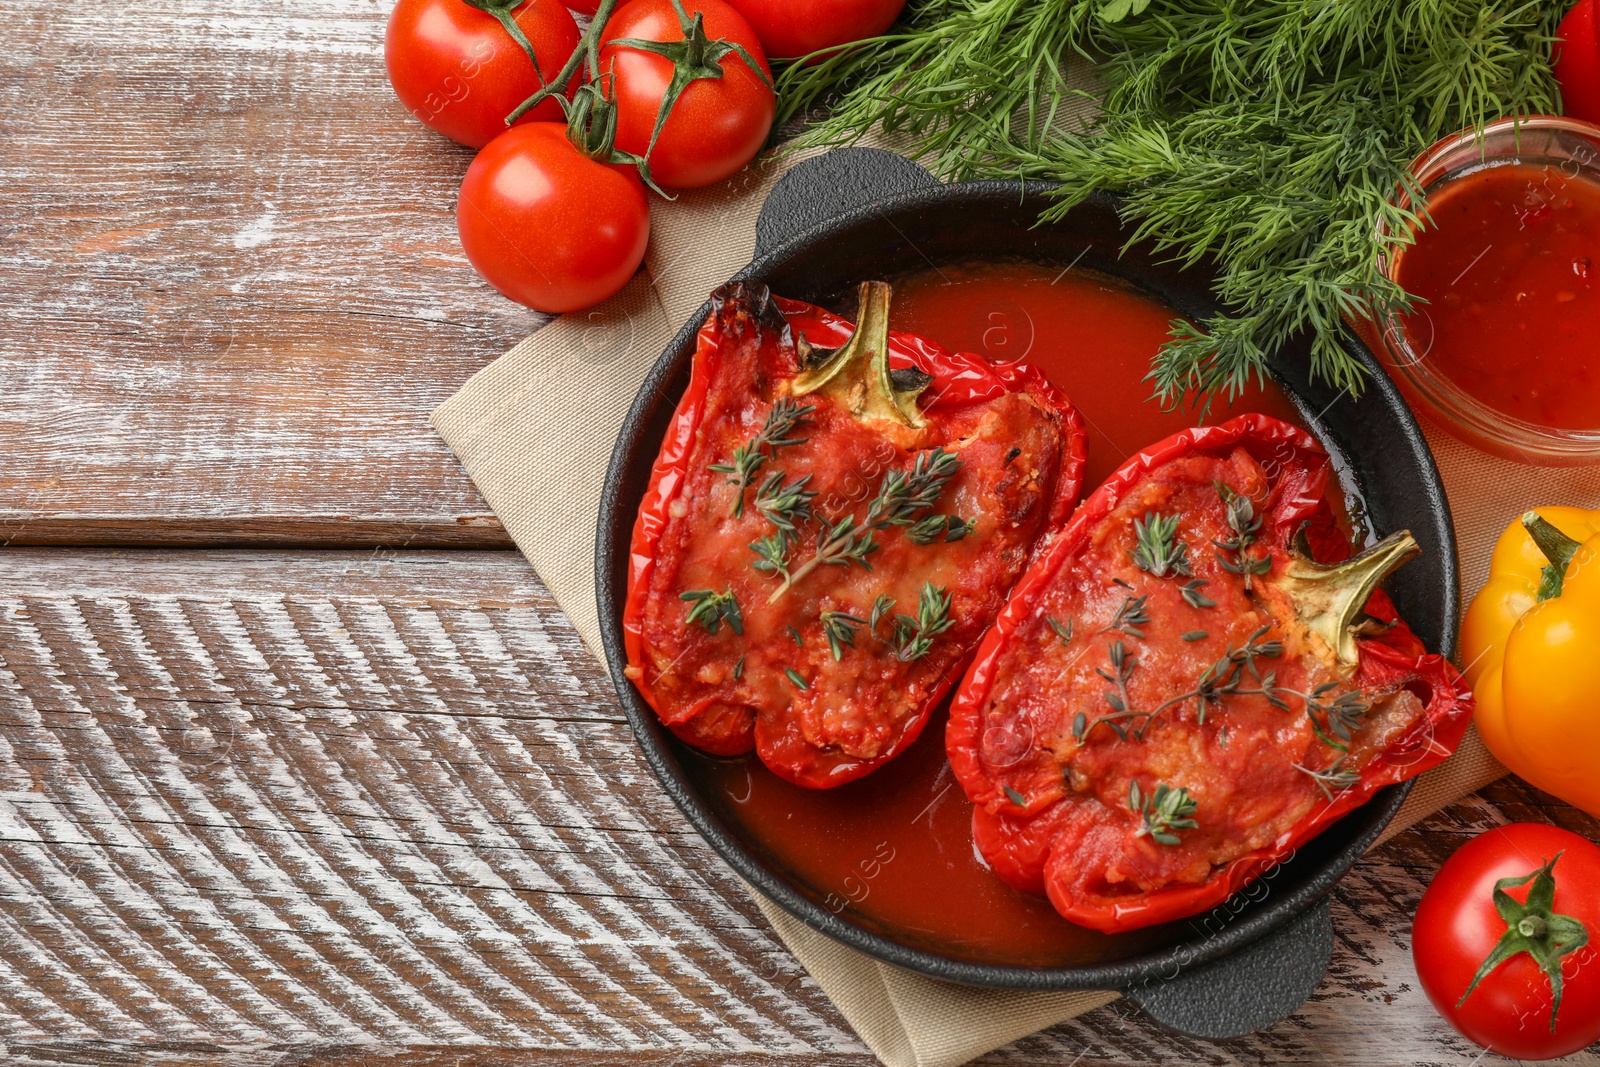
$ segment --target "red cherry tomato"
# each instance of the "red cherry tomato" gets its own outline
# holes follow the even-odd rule
[[[1600,124],[1600,21],[1596,14],[1595,0],[1579,0],[1559,25],[1553,53],[1554,70],[1561,87],[1565,115]]]
[[[528,56],[496,18],[459,0],[399,0],[389,18],[385,44],[385,58],[390,80],[401,102],[426,126],[458,142],[480,148],[505,131],[505,117],[543,84]],[[533,47],[544,76],[553,78],[575,49],[580,38],[575,20],[560,0],[527,0],[512,15]],[[563,114],[556,100],[546,100],[519,121],[559,121]]]
[[[615,75],[608,90],[618,106],[616,148],[642,156],[648,151],[652,178],[664,187],[694,188],[722,180],[741,169],[763,146],[775,116],[775,99],[764,51],[750,24],[723,0],[684,0],[687,15],[703,14],[705,36],[712,41],[724,40],[742,46],[760,66],[760,75],[736,52],[725,55],[717,62],[723,77],[697,79],[684,88],[652,149],[650,145],[657,115],[674,73],[674,62],[662,56],[609,42],[625,38],[667,43],[685,40],[681,21],[671,0],[632,0],[615,12],[604,33],[599,68]]]
[[[1537,1060],[1567,1055],[1600,1040],[1600,847],[1571,832],[1542,824],[1521,823],[1495,828],[1466,843],[1445,862],[1424,895],[1414,917],[1413,954],[1421,984],[1436,1009],[1463,1035],[1493,1052],[1514,1059]],[[1549,922],[1547,931],[1586,929],[1588,943],[1553,958],[1562,976],[1562,997],[1552,1031],[1553,982],[1528,950],[1515,953],[1481,976],[1476,987],[1467,993],[1482,966],[1513,927],[1497,908],[1496,881],[1525,879],[1553,860],[1554,897],[1548,912],[1566,918],[1561,927]],[[1538,890],[1537,877],[1521,885],[1503,885],[1515,916]]]
[[[629,281],[644,257],[649,237],[648,209],[643,187],[633,167],[598,163],[579,152],[569,141],[562,124],[533,123],[508,130],[482,150],[469,167],[460,191],[456,218],[463,248],[474,268],[503,295],[538,310],[557,314],[591,306],[615,294]]]
[[[793,58],[882,34],[891,26],[905,5],[905,0],[728,0],[752,25],[770,58]]]
[[[600,0],[567,0],[567,6],[572,10],[581,14],[592,16],[596,14]]]

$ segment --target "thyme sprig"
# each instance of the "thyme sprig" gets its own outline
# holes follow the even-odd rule
[[[950,617],[952,596],[948,589],[936,586],[931,582],[925,582],[920,593],[918,615],[914,618],[903,613],[895,617],[894,632],[897,658],[904,663],[922,659],[932,650],[934,638],[952,627],[955,623]]]
[[[882,530],[894,526],[912,526],[919,514],[935,506],[947,483],[963,465],[959,456],[940,447],[917,454],[910,471],[892,470],[887,473],[876,496],[869,506],[866,523],[875,529]]]
[[[786,483],[784,472],[774,471],[769,474],[757,491],[754,501],[756,510],[782,532],[794,536],[797,532],[797,525],[810,519],[812,515],[811,502],[818,494],[806,488],[813,476],[808,474],[790,483]]]
[[[1407,300],[1379,267],[1379,253],[1404,238],[1416,216],[1390,201],[1412,158],[1441,136],[1505,115],[1553,113],[1560,101],[1550,70],[1550,43],[1566,5],[1515,0],[1450,0],[1422,5],[1369,0],[1254,0],[1246,7],[1225,0],[912,0],[896,29],[875,41],[787,68],[779,79],[779,120],[819,114],[806,142],[846,144],[879,127],[900,135],[910,152],[949,179],[1016,178],[1054,183],[1053,218],[1098,193],[1117,193],[1132,233],[1179,262],[1217,261],[1217,316],[1175,324],[1148,377],[1160,397],[1177,403],[1187,391],[1234,392],[1262,376],[1268,356],[1297,334],[1309,336],[1311,372],[1335,388],[1360,389],[1367,373],[1340,341],[1347,318],[1384,318]],[[1095,82],[1100,109],[1094,121],[1062,120]]]
[[[867,621],[846,612],[823,611],[820,616],[826,638],[835,661],[841,661],[845,647],[854,648],[855,637],[858,629]]]
[[[771,567],[766,568],[783,575],[783,582],[769,598],[769,603],[775,602],[795,584],[820,566],[857,564],[868,570],[872,569],[867,557],[881,547],[875,538],[875,531],[916,525],[918,514],[935,506],[946,484],[963,465],[957,454],[936,448],[918,454],[910,471],[894,470],[887,473],[862,521],[850,514],[819,530],[815,555],[792,572]],[[952,518],[945,520],[948,531],[954,531],[956,521],[963,524],[960,536],[945,535],[947,540],[957,540],[966,533],[966,521]],[[769,553],[756,566],[772,562]]]
[[[1271,555],[1257,557],[1250,555],[1249,549],[1254,544],[1262,526],[1262,520],[1250,498],[1238,493],[1220,480],[1213,484],[1225,506],[1225,517],[1233,536],[1213,542],[1219,564],[1225,571],[1243,576],[1245,590],[1252,590],[1252,577],[1269,573],[1272,565]]]
[[[1358,784],[1361,778],[1359,773],[1344,766],[1346,757],[1342,756],[1327,768],[1323,770],[1312,769],[1297,763],[1293,767],[1309,776],[1328,801],[1335,800],[1335,794]]]
[[[853,563],[868,571],[872,570],[869,556],[881,547],[875,538],[873,528],[859,524],[853,516],[846,516],[831,525],[826,524],[818,531],[816,551],[813,556],[792,573],[786,572],[782,583],[769,598],[768,603],[774,603],[796,583],[822,565],[848,566]]]
[[[1134,638],[1143,639],[1145,634],[1142,628],[1150,623],[1151,617],[1147,609],[1148,595],[1134,596],[1125,596],[1109,624],[1094,632],[1093,636],[1113,632],[1119,632]]]
[[[1178,538],[1179,516],[1148,511],[1143,517],[1134,521],[1136,543],[1132,554],[1135,565],[1158,579],[1193,576],[1187,543]]]
[[[757,474],[769,458],[774,458],[778,449],[802,443],[806,438],[795,435],[795,431],[811,423],[810,417],[817,410],[814,404],[801,405],[791,398],[783,397],[778,400],[768,414],[761,430],[743,445],[736,448],[730,462],[710,465],[710,470],[727,475],[726,482],[735,486],[737,492],[731,515],[737,518],[743,514],[745,490],[753,483]]]
[[[759,557],[752,565],[755,570],[765,573],[771,573],[786,581],[789,577],[788,562],[788,555],[794,540],[786,531],[779,529],[769,536],[750,543],[749,548]]]
[[[896,600],[885,594],[879,594],[875,599],[869,618],[869,629],[872,633],[876,634],[879,623],[895,605]]]
[[[1064,624],[1053,616],[1046,616],[1046,623],[1061,641],[1063,646],[1069,646],[1072,640],[1074,631],[1074,621],[1070,616]]]
[[[717,634],[722,622],[726,621],[735,634],[743,635],[743,620],[736,597],[730,590],[718,594],[711,589],[680,592],[680,599],[692,604],[685,620],[688,625],[701,624],[712,635]]]
[[[1210,582],[1206,579],[1194,578],[1180,587],[1180,594],[1186,603],[1190,606],[1197,609],[1208,609],[1216,606],[1217,602],[1200,591]]]
[[[1137,781],[1132,780],[1129,787],[1128,800],[1130,810],[1141,817],[1142,823],[1135,832],[1135,837],[1150,836],[1155,842],[1171,847],[1182,843],[1176,831],[1199,828],[1199,823],[1192,817],[1197,809],[1197,803],[1190,795],[1186,787],[1174,788],[1165,783],[1158,783],[1148,794],[1142,791]]]

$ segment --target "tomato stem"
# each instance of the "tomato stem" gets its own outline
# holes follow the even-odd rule
[[[468,5],[493,16],[528,56],[542,85],[548,89],[534,48],[527,38],[511,13],[514,9],[522,4],[525,0],[462,0]],[[557,85],[565,83],[558,81]]]
[[[526,99],[506,117],[505,122],[509,127],[530,110],[551,97],[560,98],[560,88],[568,84],[576,74],[580,64],[587,60],[590,83],[600,81],[599,42],[605,27],[620,0],[602,0],[580,43],[552,81],[546,82],[541,89]]]
[[[1554,1034],[1563,993],[1562,959],[1588,944],[1588,929],[1579,919],[1554,913],[1554,895],[1557,887],[1553,871],[1563,853],[1559,852],[1541,867],[1525,876],[1499,879],[1495,883],[1492,896],[1497,912],[1507,924],[1507,929],[1495,947],[1483,961],[1457,1004],[1459,1009],[1484,979],[1505,961],[1526,952],[1549,979],[1553,999],[1549,1027]],[[1530,884],[1524,902],[1516,901],[1507,890]]]

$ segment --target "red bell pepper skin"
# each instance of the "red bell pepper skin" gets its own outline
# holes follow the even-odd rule
[[[1600,20],[1596,19],[1595,0],[1578,0],[1557,28],[1557,40],[1552,50],[1553,69],[1561,89],[1564,115],[1594,123],[1600,123]]]
[[[1427,652],[1380,589],[1364,601],[1368,632],[1393,627],[1355,640],[1356,664],[1341,667],[1328,649],[1283,623],[1274,624],[1286,647],[1258,661],[1267,686],[1301,684],[1299,709],[1271,707],[1247,674],[1238,693],[1197,712],[1194,700],[1178,702],[1144,721],[1153,740],[1182,740],[1152,756],[1143,729],[1119,740],[1104,723],[1080,735],[1063,710],[1071,698],[1107,713],[1108,682],[1070,692],[1072,674],[1054,665],[1070,655],[1102,657],[1112,640],[1130,645],[1138,660],[1128,677],[1152,689],[1122,691],[1137,706],[1160,708],[1163,694],[1176,698],[1190,681],[1193,658],[1166,678],[1157,673],[1211,636],[1197,627],[1255,626],[1255,616],[1229,606],[1259,603],[1288,571],[1296,532],[1303,532],[1313,560],[1329,564],[1350,558],[1350,547],[1328,500],[1329,456],[1308,433],[1277,419],[1248,414],[1221,425],[1187,430],[1138,452],[1082,503],[1063,533],[1021,578],[955,694],[946,739],[951,766],[975,808],[972,828],[977,847],[999,877],[1022,891],[1046,894],[1065,919],[1110,934],[1179,919],[1215,907],[1384,787],[1418,775],[1453,753],[1471,719],[1471,691],[1447,660]],[[1211,464],[1257,477],[1259,529],[1252,550],[1264,561],[1253,594],[1196,527],[1189,527],[1192,574],[1208,578],[1200,588],[1221,604],[1179,602],[1177,580],[1128,565],[1126,572],[1150,598],[1139,638],[1103,631],[1059,640],[1066,625],[1052,615],[1055,637],[1042,629],[1048,604],[1092,603],[1091,593],[1113,571],[1102,561],[1129,533],[1120,523],[1187,471],[1208,472]],[[1360,757],[1359,778],[1320,795],[1321,785],[1301,768],[1262,762],[1297,729],[1295,754],[1334,752],[1306,733],[1312,685],[1343,670],[1345,688],[1373,697],[1370,741],[1345,741]],[[1160,844],[1142,823],[1128,786],[1153,765],[1174,781],[1201,782],[1192,816]],[[1205,841],[1201,835],[1279,826],[1241,813],[1256,802],[1287,824],[1256,847]],[[1056,688],[1040,687],[1026,712],[996,705],[996,693],[1030,692],[1016,686],[1034,668],[1049,674]],[[1171,876],[1140,871],[1169,859],[1186,867]],[[1103,780],[1078,780],[1084,766],[1103,769]],[[1142,872],[1119,881],[1102,874],[1115,868]],[[1228,728],[1261,741],[1229,743]],[[1092,573],[1073,570],[1086,556],[1098,563]],[[1200,482],[1191,482],[1187,502],[1201,499]],[[1147,802],[1154,784],[1146,773],[1141,795]],[[1203,770],[1183,767],[1186,757],[1206,763]],[[1209,786],[1223,799],[1208,808]]]
[[[771,770],[797,785],[828,789],[867,774],[903,752],[918,737],[932,710],[953,685],[1016,578],[1049,538],[1059,533],[1081,491],[1086,435],[1069,400],[1033,368],[945,350],[919,337],[890,332],[885,347],[890,370],[914,369],[931,378],[917,402],[924,425],[880,427],[826,394],[796,394],[806,350],[843,349],[856,332],[849,320],[814,306],[772,297],[761,287],[736,284],[714,294],[712,313],[699,333],[688,386],[673,416],[650,477],[631,542],[629,586],[622,620],[630,677],[666,726],[685,742],[717,756],[755,751]],[[817,496],[793,541],[789,572],[797,575],[827,527],[846,515],[865,520],[868,502],[887,476],[948,445],[964,461],[933,507],[916,512],[917,519],[962,510],[977,523],[951,543],[913,544],[906,526],[883,526],[873,533],[880,545],[859,564],[814,567],[791,586],[755,568],[754,540],[767,530],[753,489],[729,489],[728,456],[782,397],[815,406],[790,443],[771,451],[757,478],[809,476]],[[878,593],[894,598],[898,615],[917,615],[918,594],[929,567],[950,595],[951,626],[910,659],[898,656],[894,615],[865,626]],[[977,432],[986,419],[1019,418],[1043,442],[1027,492],[1019,495],[1007,453],[1021,453],[1003,434]],[[684,593],[702,587],[734,596],[740,629],[727,622],[713,631],[685,620]],[[854,617],[852,640],[832,650],[819,619],[842,611]],[[984,514],[982,500],[1022,507],[1014,522]]]

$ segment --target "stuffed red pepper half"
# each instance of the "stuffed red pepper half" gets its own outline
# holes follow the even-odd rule
[[[1087,927],[1114,933],[1191,915],[1216,905],[1384,786],[1418,775],[1455,750],[1470,717],[1470,693],[1456,671],[1408,630],[1377,583],[1420,550],[1408,532],[1393,535],[1353,559],[1329,502],[1329,457],[1309,434],[1273,418],[1249,414],[1220,426],[1184,431],[1137,454],[1083,503],[1064,532],[1028,571],[980,648],[953,702],[946,744],[953,769],[973,803],[975,844],[997,874],[1020,890],[1046,894],[1063,917]]]
[[[755,751],[773,772],[804,787],[833,787],[868,773],[908,747],[961,671],[1043,539],[1060,531],[1080,491],[1085,446],[1080,421],[1067,399],[1030,366],[997,365],[888,330],[891,288],[882,282],[862,285],[858,326],[814,306],[774,298],[762,287],[738,283],[720,289],[699,336],[689,384],[658,455],[634,532],[624,626],[630,677],[667,727],[688,743],[717,756]]]

